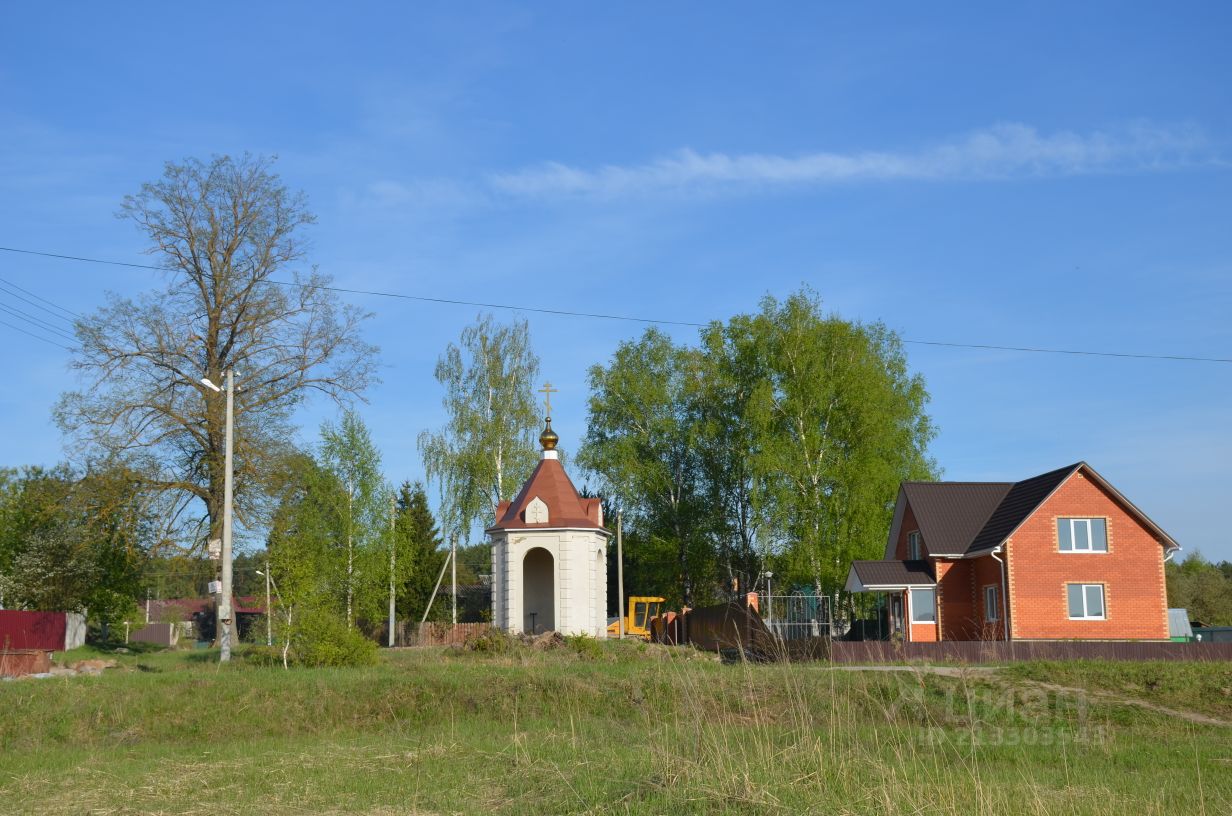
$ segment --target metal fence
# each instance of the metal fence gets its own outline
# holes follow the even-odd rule
[[[780,641],[794,641],[821,638],[830,639],[833,633],[830,598],[822,595],[795,593],[788,595],[769,595],[761,592],[758,597],[758,611],[768,630]]]
[[[1069,660],[1073,659],[1138,660],[1232,661],[1232,643],[1137,641],[957,641],[902,643],[882,641],[833,641],[831,657],[834,663],[881,663],[908,660],[918,660],[977,664],[1037,660]]]

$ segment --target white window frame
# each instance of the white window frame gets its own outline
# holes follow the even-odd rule
[[[984,621],[987,623],[996,623],[1000,621],[1001,612],[1000,605],[1000,586],[996,584],[992,584],[983,586],[984,608]],[[992,597],[990,602],[990,593]]]
[[[919,531],[916,530],[908,533],[907,539],[908,547],[908,560],[921,560],[921,536]]]
[[[1066,602],[1067,614],[1070,620],[1107,620],[1107,613],[1106,589],[1104,584],[1098,583],[1076,583],[1066,582]],[[1081,587],[1081,593],[1083,609],[1083,616],[1077,616],[1070,614],[1069,601],[1069,588],[1074,586]],[[1100,593],[1100,606],[1103,614],[1093,615],[1088,614],[1087,590],[1094,587],[1098,588]]]
[[[936,587],[925,587],[912,587],[908,589],[909,599],[909,617],[911,625],[935,625],[937,622],[937,592]],[[932,616],[931,620],[919,620],[916,616],[917,614],[916,593],[925,591],[932,592],[932,597],[931,610]]]
[[[1086,517],[1057,517],[1057,524],[1069,523],[1071,549],[1062,549],[1061,545],[1058,527],[1058,551],[1062,553],[1105,554],[1109,551],[1108,542],[1108,532],[1109,524],[1106,517],[1090,516]],[[1092,526],[1091,522],[1095,520],[1103,521],[1104,527],[1104,549],[1095,549],[1093,545]],[[1080,548],[1076,545],[1078,540],[1076,533],[1078,526],[1075,522],[1083,522],[1086,532],[1085,547]]]

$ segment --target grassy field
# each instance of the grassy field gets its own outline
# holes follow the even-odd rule
[[[439,648],[392,652],[370,670],[284,670],[234,663],[222,669],[203,651],[122,656],[123,666],[99,676],[0,683],[0,813],[314,813],[428,814],[684,813],[1221,814],[1232,812],[1232,727],[1194,722],[1106,697],[1108,692],[1232,721],[1232,669],[1226,666],[1076,663],[1015,666],[1000,672],[941,676],[919,671],[835,671],[821,665],[722,665],[704,656],[627,643],[596,648],[480,654]],[[1046,690],[1039,680],[1093,693]]]

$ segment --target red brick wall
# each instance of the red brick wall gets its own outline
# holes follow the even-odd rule
[[[896,543],[893,558],[897,560],[907,560],[909,556],[908,543],[908,534],[918,530],[918,524],[908,503],[905,508],[898,539]],[[928,551],[927,542],[921,539],[921,558],[927,558]]]
[[[989,554],[972,561],[971,585],[975,593],[975,618],[978,628],[977,640],[1005,640],[1005,622],[1000,620],[995,623],[989,623],[984,620],[984,586],[995,585],[998,589],[998,603],[1001,607],[997,617],[1004,618],[1008,605],[1001,596],[1004,592],[1001,582],[1001,565]]]
[[[1006,546],[1007,573],[1010,586],[1011,635],[1017,639],[1168,639],[1163,561],[1164,547],[1114,500],[1079,471],[1070,477],[1018,530]],[[1058,517],[1103,517],[1107,519],[1108,553],[1060,553],[1055,525]],[[1066,583],[1095,583],[1105,585],[1105,620],[1068,620]]]
[[[973,566],[971,561],[949,561],[940,559],[934,562],[938,584],[939,623],[941,628],[941,640],[978,640],[978,631],[974,624],[975,600],[973,586]]]

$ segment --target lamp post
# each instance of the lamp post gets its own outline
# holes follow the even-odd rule
[[[616,531],[618,578],[618,636],[622,641],[625,636],[625,620],[623,570],[622,531],[622,507],[617,507],[617,527]]]
[[[266,569],[264,574],[266,589],[266,603],[265,608],[267,623],[267,647],[272,647],[272,609],[270,591],[271,593],[271,579],[269,573],[269,561],[267,556],[266,561]],[[258,574],[262,572],[257,570]]]
[[[234,408],[233,402],[234,382],[233,371],[229,369],[225,372],[225,385],[220,387],[207,378],[201,378],[201,383],[216,392],[226,394],[224,501],[221,558],[221,596],[218,606],[218,623],[221,630],[220,643],[220,662],[228,662],[231,656],[232,590],[233,438]]]

